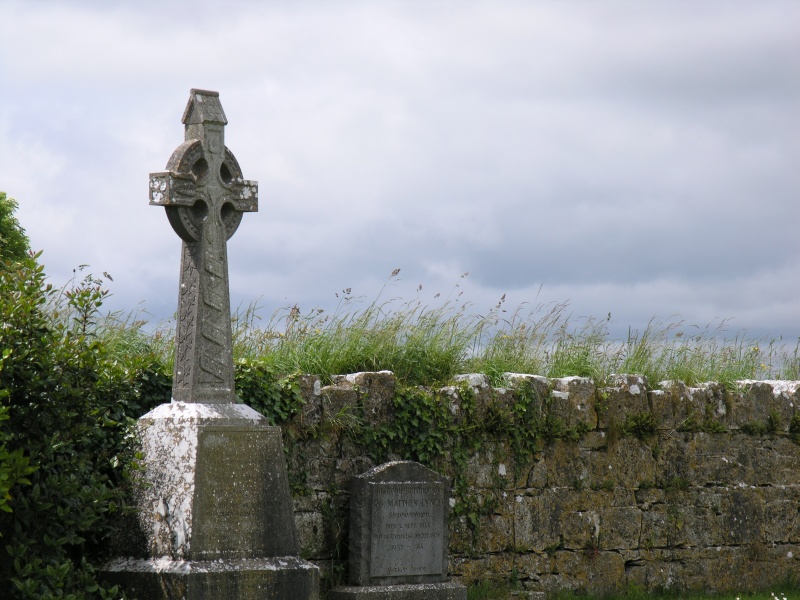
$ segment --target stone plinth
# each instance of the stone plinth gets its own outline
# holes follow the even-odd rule
[[[298,558],[294,518],[279,428],[270,426],[265,418],[254,410],[242,404],[208,404],[175,402],[161,405],[141,418],[138,424],[145,464],[138,501],[140,527],[146,540],[147,559],[137,558],[117,560],[106,567],[107,579],[140,598],[199,599],[211,598],[264,599],[318,598],[319,592],[319,568]]]
[[[351,487],[349,568],[350,587],[337,588],[328,597],[340,600],[352,598],[362,600],[466,600],[466,587],[447,582],[449,485],[447,478],[418,463],[410,461],[397,461],[381,465],[353,478]]]
[[[164,558],[158,559],[119,559],[106,566],[105,578],[111,583],[118,584],[131,596],[144,600],[167,598],[200,600],[247,599],[269,600],[317,599],[319,595],[318,572],[316,566],[294,557],[242,559],[219,561],[176,561]]]

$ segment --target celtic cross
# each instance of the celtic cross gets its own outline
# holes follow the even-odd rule
[[[257,182],[244,180],[237,160],[224,144],[224,128],[227,123],[217,92],[192,89],[182,120],[185,125],[185,141],[173,152],[164,172],[150,174],[150,205],[164,206],[170,224],[183,241],[172,397],[174,401],[210,403],[235,402],[230,305],[226,243],[240,225],[243,212],[258,211]]]

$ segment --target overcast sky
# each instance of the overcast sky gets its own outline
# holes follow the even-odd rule
[[[478,313],[487,311],[505,292],[510,308],[526,302],[569,302],[575,316],[611,317],[613,336],[674,315],[698,326],[729,318],[729,332],[797,339],[800,325],[800,1],[535,2],[341,1],[128,2],[0,0],[0,189],[18,200],[20,219],[55,285],[65,282],[79,264],[113,275],[111,309],[131,310],[141,303],[157,321],[175,313],[181,247],[161,208],[148,206],[148,173],[162,170],[183,137],[181,118],[191,87],[217,90],[229,121],[225,138],[248,179],[259,181],[260,212],[246,215],[228,248],[233,306],[258,300],[266,312],[289,305],[332,307],[343,287],[371,299],[396,267],[403,270],[389,294],[413,299],[420,284],[424,300],[459,287]]]

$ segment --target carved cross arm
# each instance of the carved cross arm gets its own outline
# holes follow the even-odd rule
[[[149,195],[150,199],[149,204],[161,206],[192,206],[198,197],[198,187],[194,176],[190,173],[178,173],[171,171],[150,173]]]

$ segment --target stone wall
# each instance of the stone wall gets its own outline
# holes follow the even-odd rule
[[[549,591],[565,588],[607,592],[633,584],[652,589],[657,587],[712,590],[763,588],[800,576],[800,418],[800,382],[740,382],[734,390],[712,383],[690,388],[679,382],[663,382],[654,389],[640,376],[616,376],[611,387],[598,388],[587,378],[548,379],[536,376],[508,374],[509,388],[492,388],[481,374],[460,376],[458,385],[424,393],[444,405],[460,440],[426,461],[454,482],[450,522],[450,575],[466,584],[488,578],[511,580],[530,590]],[[326,584],[344,582],[346,571],[349,485],[351,478],[385,459],[415,458],[374,433],[399,419],[395,405],[398,390],[391,372],[343,375],[324,388],[315,377],[299,379],[305,401],[302,411],[283,427],[302,555],[321,566]],[[535,422],[539,428],[533,444],[519,445],[520,428]],[[515,429],[494,427],[504,414]]]

